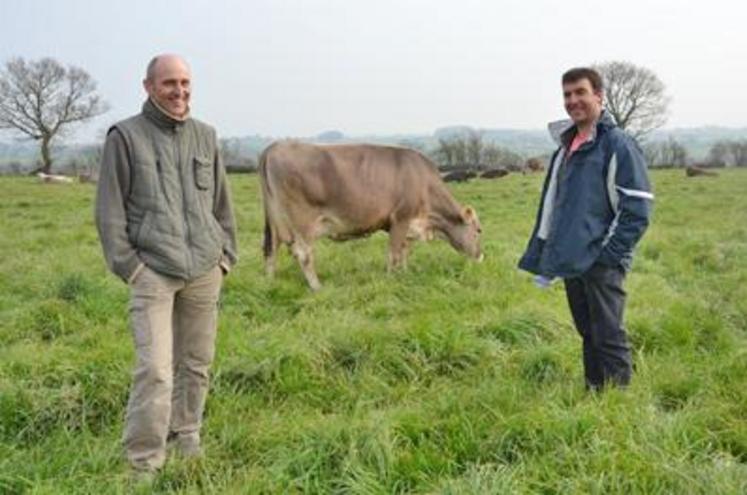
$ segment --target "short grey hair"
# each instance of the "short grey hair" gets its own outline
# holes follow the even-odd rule
[[[148,64],[146,70],[146,80],[152,81],[154,79],[155,75],[155,69],[158,62],[160,58],[160,54],[152,58]]]
[[[183,57],[179,55],[170,53],[163,53],[155,56],[151,59],[147,66],[146,71],[146,81],[152,81],[156,78],[157,74],[157,66],[164,58],[168,58],[172,57],[177,59],[190,71],[189,65]]]

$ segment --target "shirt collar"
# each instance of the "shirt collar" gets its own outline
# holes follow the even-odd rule
[[[184,117],[180,118],[173,115],[168,112],[155,102],[152,98],[148,98],[143,105],[142,111],[148,118],[161,127],[173,128],[180,127],[190,118],[189,107]]]

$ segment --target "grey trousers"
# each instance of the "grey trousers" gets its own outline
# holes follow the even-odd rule
[[[128,460],[134,468],[148,470],[158,469],[164,464],[167,435],[191,436],[190,440],[198,443],[204,405],[208,389],[208,371],[213,359],[217,324],[217,304],[223,275],[221,269],[217,266],[206,274],[189,281],[167,277],[145,267],[131,283],[131,299],[130,310],[132,331],[136,353],[136,362],[127,410],[123,442]]]
[[[621,268],[615,268],[595,263],[588,271],[578,277],[565,279],[566,294],[576,328],[583,340],[583,356],[586,384],[589,389],[600,389],[609,382],[619,386],[625,386],[629,384],[632,372],[632,357],[626,333],[623,327],[623,314],[626,294],[623,288],[625,273]]]

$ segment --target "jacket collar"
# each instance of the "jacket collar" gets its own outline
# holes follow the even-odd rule
[[[570,142],[576,131],[576,127],[574,123],[571,119],[564,119],[548,123],[548,130],[554,142],[559,146],[567,146]],[[605,110],[603,110],[593,129],[590,139],[593,141],[600,132],[604,132],[609,129],[616,126],[614,118]]]
[[[188,111],[184,118],[180,119],[173,116],[167,112],[149,97],[144,103],[142,109],[143,114],[150,120],[158,126],[164,128],[173,129],[181,127],[190,117],[188,109]]]

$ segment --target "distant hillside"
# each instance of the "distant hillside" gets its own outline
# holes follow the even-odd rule
[[[4,141],[0,140],[0,173],[6,173],[10,170],[24,172],[34,169],[36,164],[40,159],[39,145],[35,142],[27,141]],[[53,145],[52,150],[53,162],[53,169],[58,169],[58,167],[66,167],[74,162],[81,163],[89,158],[93,144],[88,144],[66,145],[62,144],[60,145]]]
[[[650,140],[655,141],[665,140],[672,137],[686,148],[691,158],[697,161],[704,159],[712,145],[717,141],[726,140],[742,140],[747,139],[747,127],[737,128],[731,128],[715,126],[705,126],[707,127],[663,129],[653,132]]]
[[[452,137],[462,137],[476,131],[482,134],[484,142],[491,143],[503,147],[527,157],[542,155],[552,152],[555,146],[547,131],[542,129],[532,130],[508,129],[477,129],[466,126],[451,126],[437,129],[433,136],[436,141],[440,139],[448,139]]]
[[[302,139],[314,142],[369,142],[373,143],[403,145],[426,151],[434,150],[438,145],[439,139],[447,139],[451,137],[463,136],[474,130],[481,133],[484,141],[503,147],[527,157],[543,155],[553,152],[555,145],[545,129],[479,129],[466,126],[448,126],[436,129],[433,134],[382,134],[349,136],[340,131],[325,131],[311,137],[299,137]],[[727,139],[732,140],[747,139],[747,128],[700,127],[698,128],[685,128],[665,129],[654,132],[650,137],[649,141],[663,141],[672,137],[686,147],[693,159],[698,160],[703,159],[714,142]],[[241,150],[256,156],[275,138],[255,136],[250,136],[229,138],[228,141],[240,143]]]
[[[0,141],[0,163],[16,160],[22,161],[33,160],[38,153],[38,147],[36,144],[28,142],[9,142]]]
[[[432,134],[386,134],[349,136],[338,130],[326,130],[314,136],[298,137],[299,139],[315,142],[364,142],[400,145],[415,148],[425,152],[430,152],[438,148],[439,140],[457,136],[463,136],[474,131],[481,132],[484,142],[491,143],[508,149],[525,157],[537,156],[549,154],[555,147],[546,130],[540,129],[523,130],[519,129],[481,129],[462,125],[437,128]],[[672,137],[683,145],[694,160],[702,160],[715,142],[722,140],[734,140],[747,139],[747,127],[735,128],[708,126],[707,127],[663,129],[655,132],[649,137],[649,141],[662,141]],[[4,140],[0,140],[0,173],[9,171],[12,164],[25,170],[30,170],[38,159],[38,147],[35,143]],[[239,156],[256,158],[266,146],[275,140],[290,136],[271,137],[256,135],[226,137],[222,141],[223,146]],[[56,163],[64,168],[74,162],[79,161],[90,152],[91,144],[82,145],[57,146],[54,154]]]

